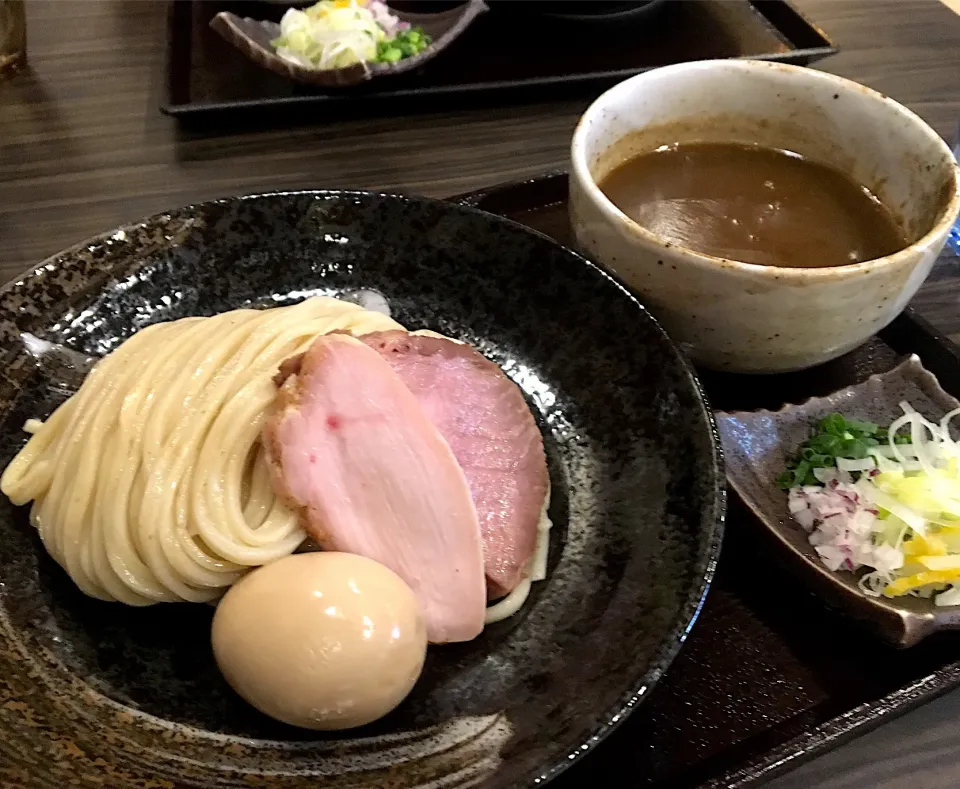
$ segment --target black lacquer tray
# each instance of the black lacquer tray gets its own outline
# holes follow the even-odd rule
[[[256,19],[279,19],[284,7],[273,3],[205,0],[174,0],[170,9],[164,96],[160,109],[181,118],[235,113],[271,117],[285,108],[297,116],[312,110],[312,116],[333,119],[360,112],[383,115],[420,109],[435,110],[519,100],[541,100],[579,93],[588,96],[640,71],[672,63],[713,58],[751,57],[805,65],[837,51],[830,40],[784,0],[667,0],[624,19],[591,21],[555,19],[548,16],[513,12],[502,1],[474,22],[460,39],[433,62],[414,72],[344,89],[323,90],[300,85],[256,66],[208,27],[216,12],[230,10]]]
[[[652,695],[619,730],[555,782],[557,789],[619,785],[708,789],[754,786],[960,685],[960,633],[941,633],[906,651],[885,646],[850,621],[826,608],[803,584],[780,567],[765,532],[735,495],[731,495],[726,536],[717,575],[703,610],[678,658]],[[910,309],[877,336],[846,356],[809,371],[764,377],[701,372],[702,380],[715,410],[771,408],[825,394],[894,367],[907,354],[916,353],[949,393],[960,397],[960,348],[941,335]],[[527,181],[495,187],[453,199],[507,217],[570,244],[566,174],[558,173]]]

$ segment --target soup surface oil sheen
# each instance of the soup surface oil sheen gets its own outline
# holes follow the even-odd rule
[[[896,220],[868,189],[839,171],[786,151],[731,143],[678,143],[626,160],[600,181],[599,187],[618,208],[643,227],[673,243],[709,255],[755,264],[792,267],[832,267],[857,263],[888,255],[907,246]]]

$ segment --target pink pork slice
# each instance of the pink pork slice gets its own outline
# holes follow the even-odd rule
[[[520,390],[499,367],[469,345],[441,337],[392,331],[367,334],[359,338],[376,350],[391,364],[450,446],[469,483],[480,522],[489,599],[500,598],[515,588],[523,579],[536,546],[537,529],[548,488],[548,476],[542,437]]]
[[[366,556],[391,568],[413,588],[424,615],[430,643],[465,641],[475,638],[483,629],[486,598],[480,530],[468,483],[450,448],[411,391],[380,354],[350,336],[335,334],[320,337],[299,360],[299,371],[291,375],[295,366],[284,366],[282,373],[289,374],[278,392],[278,412],[264,428],[264,439],[279,494],[301,510],[305,528],[322,547]]]

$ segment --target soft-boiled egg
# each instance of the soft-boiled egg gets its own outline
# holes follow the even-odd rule
[[[397,574],[373,560],[346,553],[320,552],[291,555],[255,570],[234,585],[219,603],[214,618],[212,632],[213,651],[221,671],[234,690],[253,706],[273,718],[300,727],[325,730],[352,728],[374,721],[390,712],[409,694],[421,672],[427,647],[426,630],[413,592]]]

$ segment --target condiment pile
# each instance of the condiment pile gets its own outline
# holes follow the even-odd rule
[[[777,483],[788,492],[789,510],[797,522],[809,533],[809,540],[824,564],[833,571],[867,571],[859,578],[859,586],[867,595],[893,597],[908,595],[932,598],[937,606],[960,605],[960,444],[951,438],[950,423],[960,409],[949,412],[937,424],[925,418],[906,402],[901,403],[904,414],[887,427],[834,414],[820,421],[813,435],[792,456]]]
[[[422,52],[433,42],[420,28],[412,27],[392,13],[387,5],[380,0],[322,0],[305,10],[289,9],[280,21],[281,35],[271,42],[280,57],[304,67],[322,70],[340,69],[359,64],[376,63],[394,63]]]

